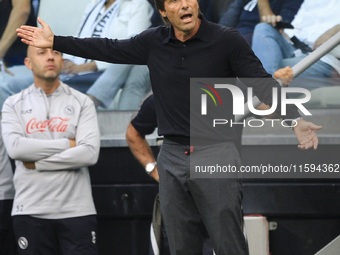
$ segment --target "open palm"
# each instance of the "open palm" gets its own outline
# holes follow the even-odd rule
[[[304,120],[299,120],[297,125],[294,129],[296,135],[299,142],[298,148],[305,150],[312,148],[314,148],[314,150],[316,150],[318,145],[318,138],[316,132],[318,130],[322,129],[322,127],[306,121]]]
[[[22,26],[16,30],[18,35],[18,36],[22,38],[22,42],[31,46],[42,48],[51,48],[53,47],[53,43],[54,35],[51,29],[50,28],[42,19],[38,18],[38,21],[40,25],[41,23],[41,28],[29,26]]]

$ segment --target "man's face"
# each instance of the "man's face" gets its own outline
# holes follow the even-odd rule
[[[199,26],[199,19],[198,17],[199,13],[199,9],[198,0],[165,0],[164,5],[164,11],[160,11],[161,15],[165,18],[166,16],[170,22],[175,30],[186,33],[189,33]]]
[[[54,80],[58,77],[61,72],[62,67],[64,62],[62,58],[62,54],[60,52],[50,49],[45,49],[33,47],[29,46],[27,56],[25,60],[25,64],[28,68],[32,70],[35,77],[44,80]]]

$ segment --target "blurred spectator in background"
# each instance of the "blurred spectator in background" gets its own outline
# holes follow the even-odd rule
[[[0,3],[0,62],[1,68],[0,72],[3,72],[5,70],[5,66],[22,65],[25,57],[26,53],[27,46],[22,43],[16,34],[16,28],[17,28],[24,24],[36,25],[36,19],[32,10],[32,0],[2,0]]]
[[[151,83],[147,66],[143,65],[133,65],[111,64],[94,83],[87,92],[87,93],[94,102],[96,106],[100,106],[106,109],[113,110],[137,110],[142,100],[151,89]],[[120,94],[117,105],[114,104],[114,99],[121,88],[122,90]]]
[[[280,78],[278,75],[288,74],[291,78],[293,74],[291,67],[300,61],[308,54],[325,42],[335,34],[340,31],[340,19],[339,15],[340,5],[340,1],[333,0],[325,2],[314,0],[305,0],[301,6],[292,23],[294,29],[285,30],[285,36],[268,24],[258,24],[255,29],[253,40],[253,49],[256,55],[258,56],[267,72],[275,75],[275,77]],[[339,76],[340,70],[340,46],[339,46],[323,57],[300,75],[299,78],[329,78],[333,76]],[[310,80],[307,82],[299,83],[298,87],[314,88],[321,85],[319,80],[317,83]],[[280,67],[285,69],[275,73]],[[287,78],[287,84],[291,79]]]
[[[151,17],[153,13],[152,7],[147,0],[93,0],[88,6],[85,11],[78,34],[79,37],[103,37],[123,39],[131,37],[141,32],[151,26]],[[148,71],[146,67],[135,67],[127,65],[113,65],[108,63],[81,58],[68,55],[65,55],[66,62],[60,79],[66,82],[72,87],[77,89],[85,93],[101,74],[106,69],[111,66],[109,74],[110,78],[110,84],[99,83],[92,87],[89,92],[97,105],[101,98],[99,93],[107,91],[110,96],[110,102],[113,100],[115,93],[109,93],[112,91],[111,86],[118,87],[118,89],[112,88],[116,91],[126,83],[137,84],[136,86],[144,87],[144,83],[140,84],[137,82],[144,82],[144,79],[140,79],[141,76],[148,76]],[[0,83],[0,107],[6,98],[11,95],[19,92],[33,83],[33,77],[31,72],[23,65],[16,68],[13,72],[21,75],[9,76]],[[150,85],[146,83],[146,87],[150,90]],[[98,97],[98,100],[94,99]]]
[[[250,45],[252,45],[252,38],[254,29],[257,24],[261,22],[265,22],[276,28],[277,22],[283,22],[290,23],[293,19],[299,8],[304,0],[239,0],[235,0],[226,10],[222,16],[219,22],[222,25],[236,28],[243,36]]]
[[[234,0],[199,0],[200,11],[202,12],[206,19],[212,22],[217,23],[218,23],[221,17],[224,12],[224,10],[226,10],[233,1]]]
[[[87,93],[94,102],[96,106],[113,109],[112,102],[118,91],[122,88],[123,90],[120,96],[118,106],[114,109],[123,110],[136,110],[140,104],[146,93],[150,91],[151,87],[148,68],[146,66],[110,64],[104,62],[94,61],[108,66],[104,73],[95,82],[87,92]],[[151,18],[153,14],[153,9],[150,3],[145,0],[116,0],[114,4],[121,4],[120,8],[119,17],[117,18],[113,27],[113,32],[109,38],[125,39],[133,36],[143,31],[151,26]]]
[[[16,34],[16,28],[24,24],[32,25],[36,25],[36,18],[32,9],[32,0],[2,0],[0,3],[0,109],[4,101],[9,95],[8,89],[2,89],[6,79],[11,79],[16,72],[15,71],[16,66],[22,66],[26,55],[27,46],[22,43]],[[8,69],[7,67],[12,67]]]
[[[86,11],[85,18],[81,25],[78,36],[82,38],[89,37],[102,37],[122,39],[127,39],[143,31],[151,26],[151,17],[153,13],[152,6],[145,0],[102,0],[94,4],[90,4]],[[69,79],[66,78],[62,79],[72,86],[82,91],[82,87],[86,87],[84,93],[91,84],[100,76],[101,72],[105,71],[111,64],[104,62],[91,60],[78,57],[74,57],[69,55],[64,55],[64,59],[67,59],[63,72],[66,76],[71,75]],[[124,76],[123,84],[129,78],[130,83],[134,78],[131,76],[137,76],[142,74],[136,74],[133,67],[126,65],[118,67],[111,67],[110,78],[113,85],[116,79]],[[107,90],[97,85],[90,90],[92,96],[96,97],[97,90],[103,91]],[[80,73],[84,77],[77,77]],[[90,71],[90,74],[83,74]],[[147,72],[146,68],[143,72]],[[127,74],[121,74],[125,72]]]

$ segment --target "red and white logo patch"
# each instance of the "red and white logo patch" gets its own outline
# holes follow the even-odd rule
[[[68,118],[54,117],[48,120],[40,121],[39,120],[38,122],[36,118],[33,118],[28,122],[26,127],[26,131],[28,134],[32,134],[38,132],[48,132],[46,131],[55,132],[64,132],[66,131],[68,126],[67,122],[71,119]]]

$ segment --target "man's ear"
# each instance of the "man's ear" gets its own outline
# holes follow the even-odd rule
[[[24,60],[24,63],[27,68],[31,70],[32,70],[32,66],[31,61],[27,56]]]
[[[166,18],[166,12],[161,10],[159,10],[160,13],[163,18]]]

